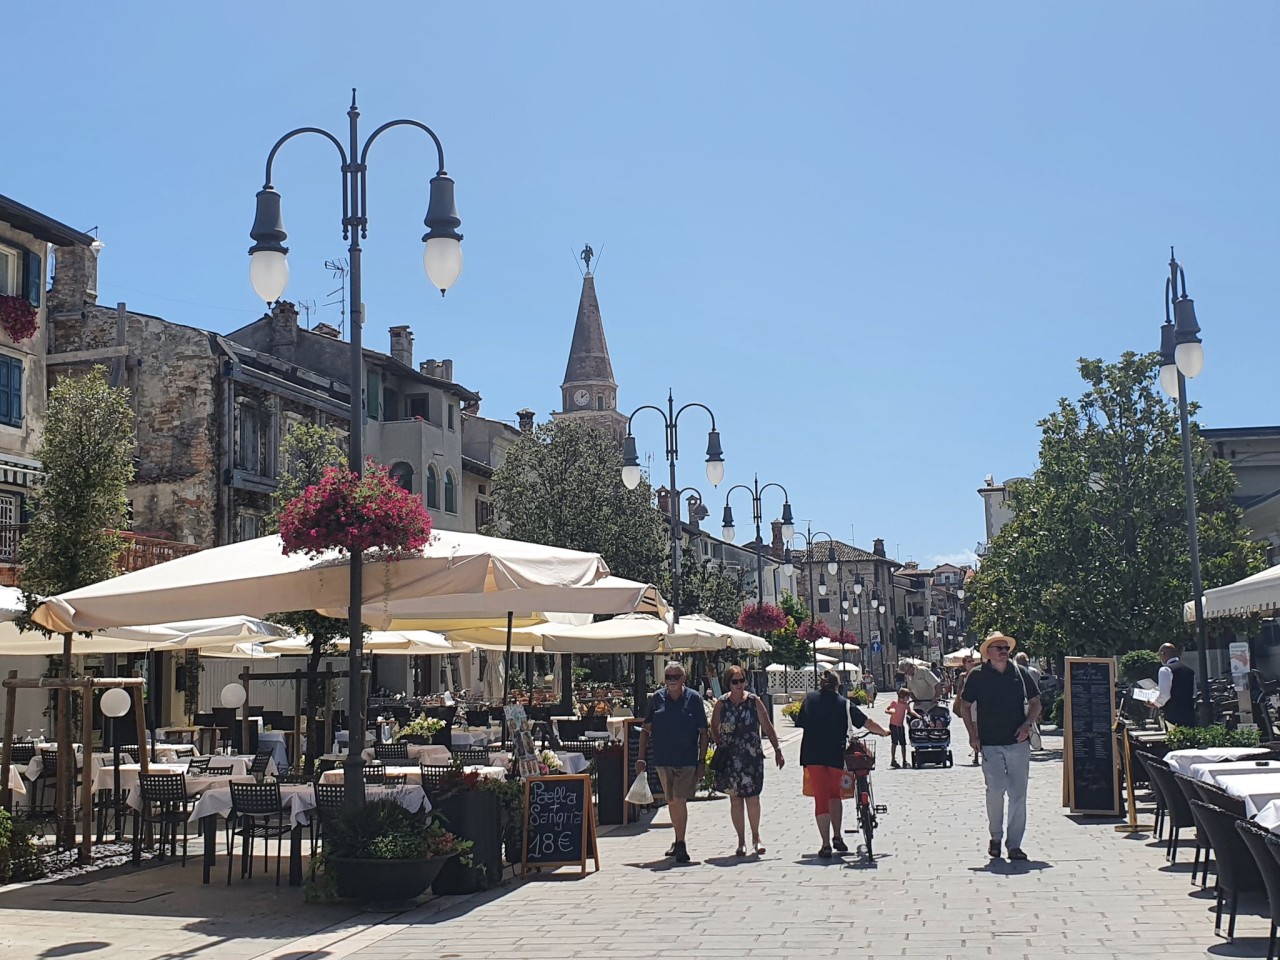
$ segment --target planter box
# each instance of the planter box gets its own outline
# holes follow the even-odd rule
[[[365,901],[401,901],[414,899],[427,890],[447,862],[454,859],[452,855],[448,857],[395,860],[380,859],[328,858],[327,863],[335,873],[337,897]]]
[[[443,799],[434,809],[449,831],[473,843],[470,855],[473,865],[469,867],[456,858],[444,867],[432,884],[433,892],[441,895],[473,893],[501,883],[503,874],[501,805],[497,794],[484,790],[460,790]]]
[[[628,785],[624,783],[623,757],[621,751],[611,753],[597,753],[595,760],[597,775],[598,802],[596,807],[598,823],[603,824],[624,824],[624,798]]]

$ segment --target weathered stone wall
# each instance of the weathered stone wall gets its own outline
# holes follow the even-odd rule
[[[39,312],[37,334],[32,338],[17,344],[0,329],[0,348],[3,352],[23,359],[23,426],[19,427],[0,426],[0,452],[32,459],[41,440],[47,405],[46,374],[43,359],[47,346],[49,303],[51,298],[46,295]],[[7,246],[39,253],[47,271],[47,244],[30,235],[0,222],[0,240]]]

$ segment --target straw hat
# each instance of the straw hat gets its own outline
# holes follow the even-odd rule
[[[988,654],[988,649],[989,645],[996,641],[1003,641],[1007,642],[1009,646],[1010,654],[1017,648],[1017,640],[997,630],[988,635],[982,642],[979,648],[980,654],[985,658]]]

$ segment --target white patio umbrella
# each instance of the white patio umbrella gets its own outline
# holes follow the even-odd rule
[[[86,636],[76,635],[73,639],[73,652],[79,655],[122,654],[126,653],[199,651],[205,648],[286,638],[292,635],[287,628],[248,616],[223,617],[139,626],[115,627]],[[0,622],[0,655],[62,656],[63,648],[62,637],[57,635],[47,637],[39,631],[21,631],[13,621]]]
[[[777,663],[773,663],[764,668],[766,672],[774,673],[781,672],[786,672],[788,668],[785,665]]]
[[[750,652],[771,652],[772,646],[765,639],[732,626],[720,623],[702,614],[692,614],[681,617],[680,624],[690,626],[699,631],[724,640],[726,648]]]
[[[273,651],[265,644],[244,642],[222,646],[201,647],[198,651],[199,656],[216,658],[246,660],[274,660],[279,658],[281,654]]]
[[[334,550],[314,560],[301,554],[284,555],[281,538],[271,536],[209,549],[46,599],[35,612],[34,619],[49,629],[60,632],[171,621],[175,616],[206,617],[316,609],[345,613],[349,599],[348,559]],[[391,602],[418,600],[414,610],[425,617],[474,612],[492,615],[572,608],[573,588],[590,586],[608,575],[608,568],[600,555],[451,531],[436,531],[421,552],[388,563],[372,558],[365,561],[363,604],[373,626],[382,626]]]
[[[963,660],[967,657],[979,662],[982,658],[980,653],[977,649],[969,647],[964,647],[947,654],[943,660],[943,666],[949,668],[957,668],[963,666]]]
[[[1241,616],[1254,613],[1273,616],[1280,607],[1280,564],[1232,583],[1207,590],[1201,598],[1206,619],[1230,616]],[[1195,622],[1194,601],[1187,601],[1184,605],[1184,622]]]
[[[441,634],[428,631],[373,631],[365,636],[363,648],[368,653],[378,655],[445,655],[463,652],[470,649],[464,645],[452,643]],[[299,636],[266,644],[267,649],[279,655],[305,655],[310,653],[310,641],[308,637]],[[349,638],[340,638],[333,643],[338,652],[346,652],[349,648]]]
[[[831,669],[839,671],[856,671],[860,672],[860,666],[850,662],[839,662],[832,664]]]
[[[511,630],[511,650],[518,652],[593,654],[669,653],[697,649],[710,649],[711,640],[693,628],[676,625],[674,630],[662,619],[644,614],[618,616],[608,620],[580,625],[550,622]],[[477,627],[450,631],[447,635],[451,641],[470,644],[487,649],[506,649],[508,632],[502,627]]]

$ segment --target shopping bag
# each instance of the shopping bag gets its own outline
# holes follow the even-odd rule
[[[856,795],[856,780],[854,775],[847,770],[843,772],[841,783],[841,799],[853,799]],[[803,769],[803,778],[802,791],[804,796],[813,797],[814,795],[810,785],[808,768]]]
[[[654,803],[654,797],[648,782],[647,772],[642,772],[637,775],[625,797],[626,802],[638,805],[648,805]]]

